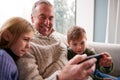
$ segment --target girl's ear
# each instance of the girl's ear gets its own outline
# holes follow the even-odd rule
[[[7,29],[4,33],[3,31],[3,37],[7,42],[8,40],[8,42],[12,40],[12,35]]]

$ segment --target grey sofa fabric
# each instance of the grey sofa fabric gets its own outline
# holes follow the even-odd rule
[[[116,77],[120,76],[120,44],[112,44],[98,43],[94,42],[92,43],[87,43],[88,46],[94,48],[97,54],[98,53],[105,52],[109,52],[113,59],[114,68],[112,72],[109,74]]]

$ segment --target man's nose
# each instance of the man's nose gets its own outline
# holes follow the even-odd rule
[[[47,17],[44,22],[47,26],[50,22],[50,21]]]

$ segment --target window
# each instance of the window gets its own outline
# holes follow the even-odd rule
[[[69,27],[73,26],[74,24],[75,26],[75,0],[54,0],[55,14],[55,27],[57,31],[61,33],[66,34],[67,31]]]

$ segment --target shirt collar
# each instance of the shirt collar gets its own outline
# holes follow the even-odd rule
[[[19,59],[19,57],[13,53],[13,51],[9,48],[4,48],[4,49],[13,59],[15,61]]]

